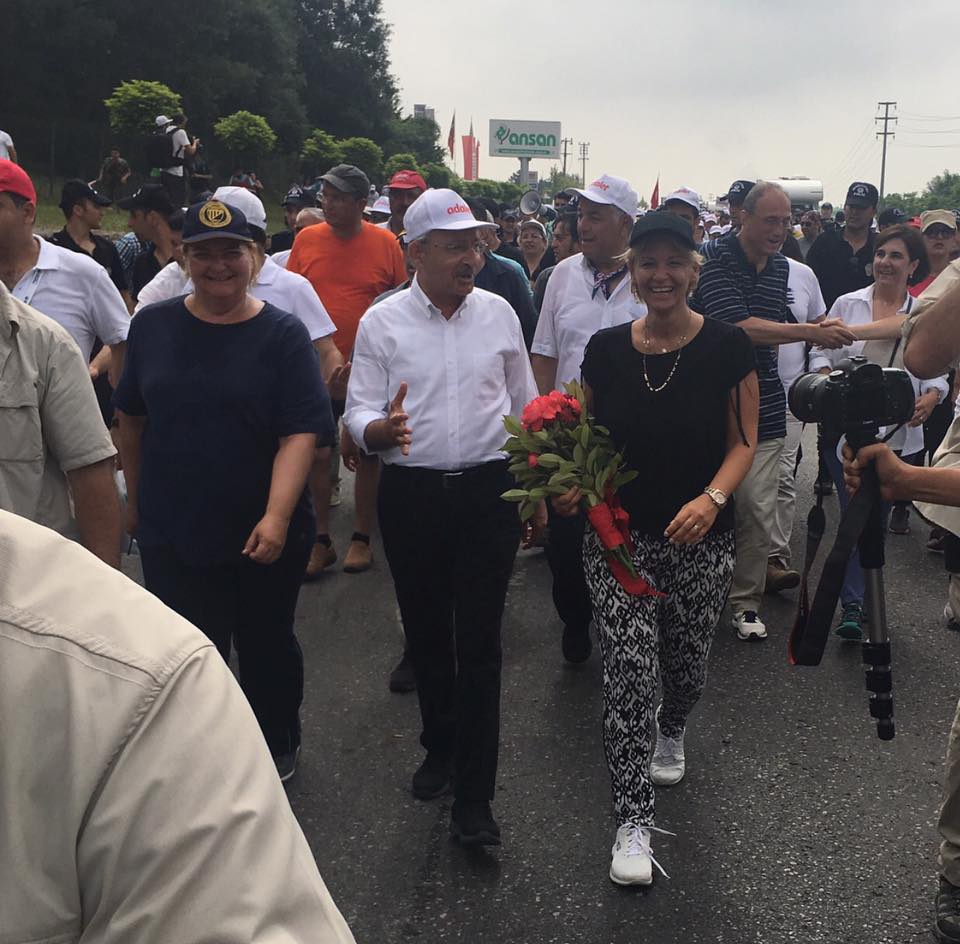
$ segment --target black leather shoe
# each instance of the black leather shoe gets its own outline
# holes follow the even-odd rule
[[[296,772],[300,751],[300,747],[298,746],[291,750],[272,755],[281,782],[285,783],[291,779]]]
[[[413,776],[412,783],[412,793],[417,799],[426,800],[434,799],[448,793],[451,787],[452,773],[453,764],[450,758],[440,756],[429,752]]]
[[[949,944],[955,944],[960,941],[960,889],[941,877],[939,883],[935,906],[936,912],[935,933],[939,941]]]
[[[390,674],[389,681],[389,691],[396,693],[407,693],[415,691],[417,686],[412,661],[405,652],[400,661]]]
[[[565,624],[562,639],[562,652],[566,661],[575,664],[583,663],[588,659],[592,651],[592,644],[589,633],[589,625],[573,624]]]
[[[458,800],[453,803],[450,828],[451,835],[464,845],[501,845],[500,830],[492,814],[490,803],[486,801]]]

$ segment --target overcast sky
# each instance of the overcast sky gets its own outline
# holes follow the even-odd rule
[[[806,176],[824,181],[825,198],[839,205],[851,180],[880,183],[881,145],[874,135],[878,100],[897,101],[900,122],[888,147],[886,192],[917,191],[944,168],[960,170],[960,0],[804,0],[788,4],[765,0],[646,0],[642,3],[625,0],[383,0],[384,17],[393,27],[390,55],[405,114],[419,101],[434,107],[444,144],[456,109],[457,170],[463,170],[459,136],[467,132],[471,117],[481,143],[480,176],[505,179],[519,166],[517,160],[487,157],[489,119],[560,120],[564,136],[589,143],[588,180],[603,171],[625,177],[648,200],[659,172],[662,194],[686,184],[706,197],[723,193],[734,178]],[[551,161],[533,160],[530,168],[548,174]]]

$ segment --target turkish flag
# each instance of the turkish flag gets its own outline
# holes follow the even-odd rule
[[[454,112],[451,123],[447,144],[451,158],[454,158],[455,138],[455,112]]]
[[[650,208],[656,210],[660,204],[659,185],[659,174],[650,201]]]

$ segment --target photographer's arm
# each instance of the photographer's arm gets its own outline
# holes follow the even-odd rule
[[[863,469],[873,461],[881,486],[881,495],[886,501],[911,500],[943,505],[960,507],[960,469],[915,467],[903,462],[885,444],[875,444],[861,448],[855,455],[850,445],[844,445],[844,476],[848,491],[852,494],[859,489]]]
[[[916,318],[904,350],[904,362],[907,369],[920,379],[930,378],[942,373],[960,358],[960,289],[960,273],[957,273],[953,284],[943,292],[941,296]],[[935,282],[931,289],[937,288]],[[929,296],[930,290],[925,295]]]
[[[862,341],[879,340],[892,340],[900,336],[903,324],[906,319],[906,315],[895,315],[890,317],[850,327],[856,338]]]
[[[801,341],[819,347],[833,349],[852,343],[856,338],[850,329],[839,319],[828,319],[810,323],[781,323],[752,316],[735,323],[745,331],[756,346],[774,346]]]

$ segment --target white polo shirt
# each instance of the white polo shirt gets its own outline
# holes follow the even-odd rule
[[[10,148],[14,147],[12,138],[6,131],[0,131],[0,159],[10,160]]]
[[[250,290],[251,295],[299,318],[307,328],[312,341],[333,335],[336,328],[312,285],[307,279],[276,264],[268,255],[255,283]],[[171,262],[161,270],[139,294],[136,312],[146,305],[191,293],[194,284],[176,262]]]
[[[89,362],[96,337],[108,346],[126,341],[130,320],[125,303],[104,268],[85,253],[78,253],[55,245],[35,235],[40,248],[37,264],[25,273],[12,291],[13,296],[38,310],[64,327],[77,343],[85,359]]]
[[[507,437],[503,424],[503,415],[519,416],[525,406],[537,393],[520,326],[512,307],[499,296],[476,287],[450,319],[446,319],[421,290],[415,278],[409,289],[394,294],[373,305],[360,320],[355,345],[344,420],[356,442],[362,444],[368,423],[386,417],[387,408],[402,382],[409,384],[404,406],[413,435],[408,457],[396,447],[382,452],[384,463],[454,471],[505,458],[501,448]]]
[[[577,254],[557,263],[549,280],[530,352],[558,360],[554,389],[562,390],[564,383],[580,379],[584,350],[590,338],[601,329],[639,319],[646,314],[646,306],[632,297],[629,273],[622,278],[607,299],[600,289],[593,295],[594,277],[592,268],[583,254]]]
[[[808,323],[815,322],[825,314],[825,304],[816,275],[809,266],[788,258],[789,271],[787,293],[788,306],[798,323]],[[778,372],[785,390],[788,391],[796,379],[804,372],[805,350],[805,342],[800,341],[778,346]]]

